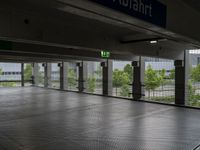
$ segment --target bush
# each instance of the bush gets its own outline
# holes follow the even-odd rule
[[[96,86],[95,82],[96,84],[96,80],[94,76],[90,76],[87,80],[88,84],[88,92],[94,93]]]
[[[120,88],[120,96],[126,97],[130,97],[130,90],[129,85],[125,84],[121,86],[123,87]]]

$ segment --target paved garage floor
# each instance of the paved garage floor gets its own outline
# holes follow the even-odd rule
[[[40,88],[26,87],[28,88],[6,88],[0,89],[0,150],[191,150],[200,144],[200,110],[196,110],[153,104],[129,101],[112,98],[73,93],[68,93],[60,91],[49,90]]]

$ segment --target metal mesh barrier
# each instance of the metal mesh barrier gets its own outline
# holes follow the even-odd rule
[[[113,63],[113,74],[112,81],[113,87],[112,96],[120,97],[131,98],[132,96],[131,94],[132,90],[131,83],[132,85],[133,79],[133,69],[131,63],[131,61],[120,61],[114,60]]]
[[[175,76],[174,61],[165,59],[153,58],[146,57],[145,60],[144,87],[144,94],[143,98],[144,100],[155,101],[165,103],[174,103],[175,97],[175,79],[174,81]]]
[[[88,61],[87,64],[87,77],[85,83],[86,81],[86,92],[91,93],[98,94],[102,94],[102,71],[101,62],[96,62]]]
[[[188,97],[187,98],[186,106],[187,105],[195,107],[200,107],[200,50],[190,50],[189,53],[189,60],[188,58],[189,64],[189,72],[188,79],[189,77],[186,87],[187,85],[187,93],[186,93]]]
[[[60,87],[60,66],[59,68],[58,63],[52,63],[51,66],[51,83],[50,87],[52,88],[59,89]]]
[[[69,62],[68,64],[67,75],[67,79],[68,83],[67,81],[68,85],[67,86],[68,90],[77,91],[78,91],[78,87],[77,89],[78,85],[78,70],[75,62],[73,63],[74,62]]]
[[[25,63],[24,66],[24,83],[25,81],[24,85],[26,86],[30,86],[33,85],[33,68],[31,63]]]
[[[44,87],[44,70],[43,63],[38,63],[39,68],[38,75],[38,86]]]
[[[14,87],[21,86],[21,64],[19,63],[0,63],[0,87]]]

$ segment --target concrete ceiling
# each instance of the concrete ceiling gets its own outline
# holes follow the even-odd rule
[[[59,0],[22,0],[20,1],[9,0],[0,2],[3,10],[10,10],[25,14],[19,19],[30,19],[30,27],[33,23],[33,32],[37,32],[42,33],[37,40],[36,38],[21,36],[22,32],[29,33],[29,29],[25,32],[21,31],[16,28],[15,32],[17,31],[15,39],[23,39],[21,43],[33,40],[39,41],[38,43],[34,41],[36,47],[41,47],[40,43],[45,42],[46,46],[50,46],[50,44],[55,43],[52,49],[48,47],[48,51],[41,48],[37,50],[34,46],[30,47],[23,46],[15,48],[15,53],[9,53],[2,52],[2,55],[11,59],[15,58],[7,56],[15,55],[18,57],[28,51],[29,51],[27,58],[29,59],[31,54],[37,57],[37,54],[45,54],[42,58],[45,58],[45,55],[50,59],[67,59],[72,57],[66,55],[73,54],[77,56],[75,58],[79,56],[87,57],[82,55],[84,53],[93,57],[97,56],[92,52],[99,51],[103,48],[108,49],[117,54],[114,58],[120,58],[120,55],[141,55],[148,56],[165,57],[174,59],[178,55],[175,50],[179,49],[178,53],[188,46],[184,43],[174,40],[170,40],[170,39],[162,41],[156,46],[149,45],[149,41],[152,39],[165,39],[166,37],[161,34],[155,33],[148,29],[141,26],[136,26],[101,16],[97,14],[93,14],[87,11],[79,10],[63,3]],[[72,46],[75,53],[70,53]],[[124,20],[131,18],[125,16]],[[44,36],[45,31],[48,34]],[[46,36],[46,40],[42,38]],[[59,45],[59,49],[55,47]],[[76,50],[73,46],[77,46]],[[62,54],[63,58],[59,58]],[[34,16],[33,19],[29,16]],[[131,58],[125,56],[124,58]],[[41,61],[41,58],[37,58]],[[87,14],[92,14],[91,16]],[[48,52],[49,56],[47,56]]]
[[[198,11],[200,11],[200,1],[198,0],[181,0],[183,1],[187,4],[189,5]]]

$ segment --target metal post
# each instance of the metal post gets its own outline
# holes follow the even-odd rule
[[[185,105],[185,66],[183,61],[181,60],[176,60],[175,63],[175,104],[180,105]]]
[[[111,95],[112,95],[112,71],[113,65],[112,60],[107,60],[106,62],[102,62],[101,64],[102,68],[103,79],[102,84],[102,90],[103,90],[102,94],[106,96]]]
[[[24,87],[24,63],[21,63],[21,86]]]

